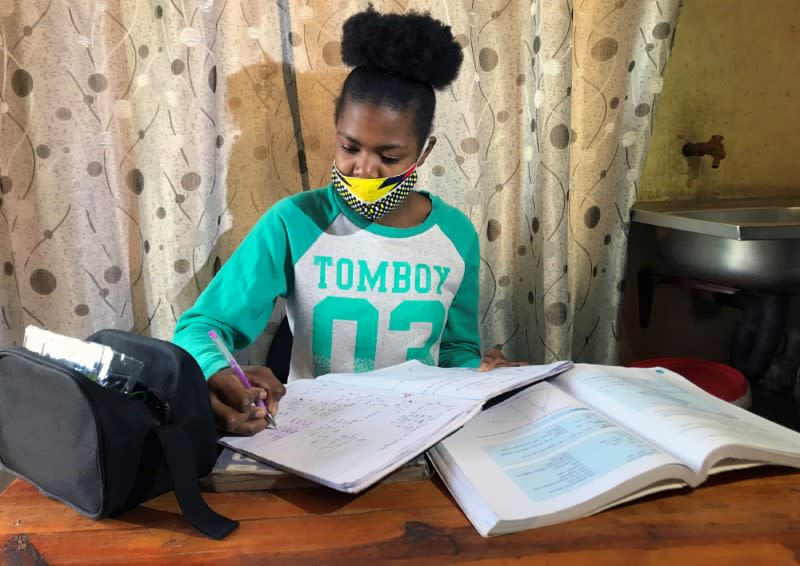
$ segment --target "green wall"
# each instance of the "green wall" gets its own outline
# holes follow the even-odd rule
[[[655,125],[640,186],[639,201],[764,197],[800,197],[800,21],[800,2],[796,0],[686,0],[680,14],[672,53],[665,73],[663,90],[656,110]],[[686,141],[707,141],[712,134],[722,134],[727,155],[718,169],[711,169],[711,157],[685,158],[680,151]]]
[[[675,43],[665,74],[663,89],[657,107],[653,134],[640,185],[639,201],[774,197],[794,199],[800,206],[800,0],[685,0],[678,22]],[[667,355],[699,357],[727,362],[731,332],[741,313],[733,308],[709,308],[708,297],[699,297],[678,286],[662,285],[656,288],[650,327],[640,328],[636,283],[639,270],[650,264],[655,250],[651,237],[637,225],[632,225],[623,310],[620,362]],[[718,169],[712,169],[710,156],[686,159],[680,151],[686,141],[707,141],[713,133],[723,135],[727,154]],[[794,297],[788,327],[800,328],[800,297]]]

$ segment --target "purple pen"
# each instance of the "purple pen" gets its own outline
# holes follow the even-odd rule
[[[247,389],[252,389],[252,386],[245,373],[231,353],[222,341],[215,330],[212,329],[208,334],[211,339],[217,348],[224,357],[231,368],[237,376],[242,384]],[[267,420],[273,427],[277,429],[277,424],[274,418],[268,410],[266,416]],[[266,408],[264,403],[261,399],[257,399],[256,405],[262,408]]]

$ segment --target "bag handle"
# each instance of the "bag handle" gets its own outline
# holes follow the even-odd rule
[[[174,489],[179,506],[184,515],[191,525],[204,534],[220,541],[239,526],[239,522],[220,515],[211,509],[204,500],[200,492],[196,471],[194,467],[195,459],[191,446],[184,432],[178,426],[164,425],[155,428],[162,446],[166,462],[173,480]]]

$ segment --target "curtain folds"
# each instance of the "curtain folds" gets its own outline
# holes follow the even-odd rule
[[[27,323],[79,337],[110,326],[168,339],[178,315],[187,308],[263,212],[284,196],[327,184],[333,154],[335,97],[346,72],[339,57],[341,22],[367,5],[367,1],[119,0],[0,0],[0,347],[20,342]],[[675,31],[680,1],[587,0],[563,1],[372,2],[381,11],[425,10],[450,25],[466,56],[458,80],[439,94],[434,131],[440,141],[420,172],[420,185],[457,206],[470,217],[482,238],[481,313],[483,346],[502,345],[508,357],[538,362],[559,359],[612,363],[616,360],[630,207],[635,200],[665,66]],[[253,361],[263,360],[263,343],[252,352]]]

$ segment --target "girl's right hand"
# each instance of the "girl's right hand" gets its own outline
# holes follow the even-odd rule
[[[266,412],[269,411],[273,416],[277,413],[279,400],[284,396],[286,390],[270,369],[262,366],[244,366],[243,369],[252,385],[252,389],[246,389],[231,368],[226,368],[212,375],[207,382],[210,394],[212,408],[216,419],[217,427],[225,432],[244,435],[253,435],[267,427]],[[262,400],[267,408],[255,406],[257,400]]]

